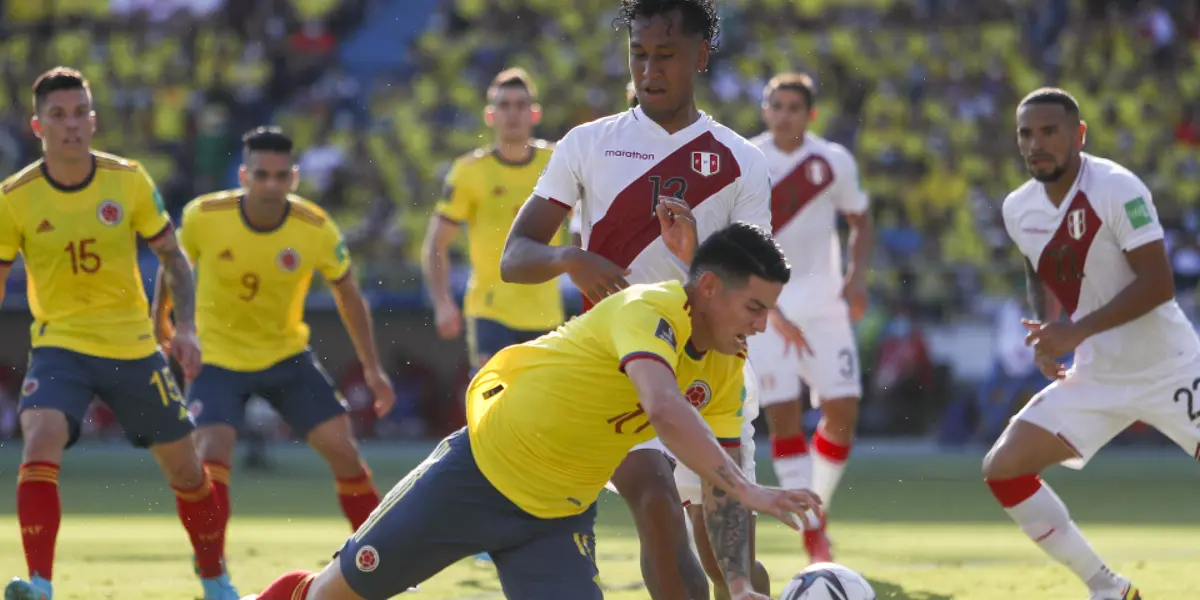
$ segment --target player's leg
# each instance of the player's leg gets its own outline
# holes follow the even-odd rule
[[[352,529],[357,529],[381,501],[371,474],[360,454],[346,409],[332,381],[310,351],[299,355],[282,361],[268,370],[270,390],[263,394],[297,435],[302,436],[327,463],[333,472],[339,504]]]
[[[639,536],[641,549],[641,571],[652,600],[664,600],[680,598],[708,598],[707,578],[690,545],[684,513],[680,509],[682,501],[673,476],[671,462],[661,449],[641,448],[630,452],[614,474],[611,481],[631,509]]]
[[[1106,600],[1125,600],[1128,582],[1110,571],[1076,526],[1063,502],[1038,476],[1045,468],[1060,463],[1080,469],[1095,453],[1133,421],[1120,413],[1120,406],[1127,401],[1124,387],[1111,387],[1069,379],[1053,383],[1041,392],[1016,416],[984,459],[983,473],[991,492],[1025,534],[1046,553],[1072,570],[1091,590],[1094,598]]]
[[[527,600],[556,600],[568,598],[582,600],[602,600],[603,594],[598,582],[598,571],[595,561],[595,542],[594,527],[596,508],[594,504],[582,514],[560,519],[543,521],[534,525],[540,530],[527,541],[514,547],[493,554],[503,591],[507,598]]]
[[[206,365],[188,387],[187,394],[188,409],[196,428],[193,438],[204,468],[211,481],[218,508],[218,518],[223,529],[227,528],[232,509],[229,497],[230,476],[238,434],[244,422],[245,405],[253,388],[256,373],[237,372],[212,365]]]
[[[93,359],[88,367],[100,382],[101,399],[108,404],[132,445],[150,449],[176,496],[177,513],[193,547],[196,570],[201,579],[206,600],[225,600],[238,598],[224,567],[224,530],[219,503],[208,475],[202,465],[192,437],[194,427],[187,410],[184,398],[163,355],[157,352],[145,358],[133,360]]]
[[[785,350],[784,340],[777,330],[769,326],[767,330],[749,339],[751,363],[758,379],[759,401],[766,419],[771,437],[772,463],[780,486],[789,489],[808,489],[811,485],[811,462],[807,439],[803,426],[803,407],[801,399],[800,357],[796,349]]]
[[[79,354],[58,348],[37,348],[31,352],[28,372],[22,385],[19,407],[23,446],[22,463],[19,470],[17,489],[17,514],[29,576],[29,581],[13,580],[4,591],[6,600],[48,600],[51,596],[55,549],[62,513],[58,484],[59,471],[65,449],[78,438],[81,422],[94,395]]]
[[[283,575],[270,584],[261,594],[248,596],[242,600],[364,600],[349,585],[342,575],[339,561],[334,559],[321,572],[295,571]]]

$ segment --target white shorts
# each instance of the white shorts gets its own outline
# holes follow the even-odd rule
[[[1156,428],[1195,458],[1200,461],[1200,359],[1177,375],[1145,383],[1116,384],[1096,382],[1068,375],[1066,379],[1053,382],[1036,395],[1013,419],[1020,419],[1053,433],[1074,450],[1078,457],[1063,462],[1064,466],[1079,470],[1113,438],[1135,422],[1140,421]]]
[[[799,399],[801,391],[801,380],[809,385],[811,406],[818,407],[822,398],[859,398],[862,393],[857,347],[852,327],[848,317],[828,317],[798,322],[812,351],[799,353],[794,347],[785,353],[784,337],[770,325],[765,332],[749,337],[750,359],[759,377],[762,406],[775,405]]]

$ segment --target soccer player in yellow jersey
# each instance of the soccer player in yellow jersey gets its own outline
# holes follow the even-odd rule
[[[230,600],[238,597],[223,569],[223,532],[217,520],[217,500],[191,440],[192,425],[164,355],[156,345],[137,259],[137,237],[146,240],[163,265],[166,281],[179,301],[179,324],[171,346],[189,378],[196,376],[202,362],[194,325],[195,299],[191,266],[179,246],[155,185],[139,164],[91,149],[95,123],[90,87],[80,72],[60,67],[44,73],[34,85],[33,130],[42,141],[44,157],[0,184],[0,282],[19,253],[24,258],[33,323],[31,334],[32,351],[19,405],[24,447],[17,488],[17,512],[30,580],[14,579],[5,590],[5,600],[51,600],[54,551],[62,513],[57,481],[64,450],[76,441],[87,409],[95,395],[109,406],[133,445],[150,449],[175,492],[179,516],[191,540],[206,600]]]
[[[595,562],[594,518],[596,497],[633,446],[658,436],[675,455],[704,478],[703,504],[710,541],[734,599],[769,600],[751,589],[749,546],[752,509],[773,515],[796,528],[795,515],[819,509],[819,501],[809,491],[769,489],[750,482],[739,469],[746,337],[765,330],[767,316],[789,276],[787,261],[768,233],[755,226],[738,221],[708,238],[696,251],[687,282],[635,285],[605,298],[590,311],[535,341],[508,347],[494,356],[473,380],[467,391],[468,427],[445,439],[429,457],[393,488],[367,522],[347,541],[333,561],[320,573],[292,572],[276,580],[257,600],[384,600],[424,581],[465,556],[485,550],[493,556],[506,597],[521,600],[602,599]]]
[[[487,92],[488,103],[484,113],[487,124],[496,131],[492,148],[476,150],[457,159],[445,179],[445,191],[430,221],[425,239],[422,263],[425,281],[432,302],[439,336],[455,340],[462,331],[463,317],[449,289],[449,248],[464,225],[468,230],[468,252],[472,270],[464,302],[470,363],[473,372],[503,347],[531,340],[560,325],[564,319],[562,296],[556,280],[536,285],[509,284],[500,279],[499,261],[513,220],[534,187],[553,150],[546,141],[532,139],[532,130],[541,116],[534,85],[525,70],[514,68],[498,73]]]
[[[297,435],[302,436],[326,461],[335,475],[338,501],[353,530],[360,526],[380,500],[369,471],[360,457],[346,410],[333,383],[308,348],[310,329],[304,321],[304,306],[315,271],[330,283],[342,320],[354,344],[380,416],[390,411],[395,401],[391,383],[380,363],[373,335],[370,310],[351,273],[350,257],[335,222],[317,205],[292,194],[298,173],[293,156],[293,142],[277,127],[260,127],[243,136],[242,188],[198,197],[184,209],[180,234],[181,245],[197,266],[197,325],[205,367],[187,390],[189,409],[195,421],[197,446],[220,499],[222,525],[229,519],[229,472],[239,427],[243,424],[245,403],[255,394],[269,401]],[[155,314],[161,338],[169,338],[169,298],[161,284],[156,291]]]

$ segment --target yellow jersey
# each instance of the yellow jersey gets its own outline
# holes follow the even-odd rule
[[[138,163],[106,153],[92,152],[93,173],[78,186],[64,187],[51,180],[40,159],[0,184],[0,262],[11,263],[20,252],[26,264],[28,302],[34,318],[30,339],[33,347],[59,347],[92,356],[117,359],[139,359],[153,354],[157,348],[138,260],[137,237],[152,241],[171,232],[171,224],[152,179]]]
[[[472,381],[467,392],[467,420],[473,455],[482,473],[504,495],[528,513],[540,518],[557,518],[581,513],[594,503],[611,476],[633,446],[656,437],[641,406],[632,382],[622,374],[626,364],[635,359],[659,360],[675,372],[682,394],[696,407],[724,446],[740,444],[745,354],[697,353],[689,341],[692,330],[686,293],[681,283],[673,282],[632,286],[605,299],[590,311],[534,341],[506,348],[493,356]]]
[[[494,151],[480,149],[456,159],[446,177],[443,197],[435,207],[436,215],[467,227],[469,258],[472,270],[464,302],[465,316],[494,320],[512,329],[531,331],[549,330],[561,324],[565,318],[561,293],[557,280],[535,285],[512,284],[503,282],[500,276],[500,260],[508,234],[518,212],[530,195],[552,152],[552,148],[546,141],[536,140],[530,160],[522,164],[505,163]],[[561,234],[556,243],[563,243],[565,234]]]
[[[197,331],[205,363],[236,371],[260,371],[307,349],[311,330],[304,320],[304,307],[315,270],[330,282],[337,282],[350,274],[350,257],[337,226],[318,205],[290,194],[285,217],[275,229],[267,230],[256,229],[245,219],[242,207],[242,190],[231,190],[201,196],[188,204],[183,213],[179,235],[182,246],[197,268]]]

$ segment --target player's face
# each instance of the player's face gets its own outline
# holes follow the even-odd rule
[[[1069,114],[1062,106],[1051,104],[1031,104],[1019,108],[1017,118],[1018,123],[1017,134],[1018,146],[1030,175],[1042,183],[1050,183],[1059,180],[1078,156],[1083,144],[1085,126]]]
[[[672,116],[694,101],[693,82],[695,73],[707,69],[708,45],[700,36],[686,35],[682,30],[682,13],[676,9],[664,14],[634,19],[629,32],[629,66],[638,102],[647,115],[656,120]]]
[[[53,91],[43,100],[31,123],[34,132],[42,141],[44,154],[66,161],[84,160],[90,156],[90,145],[95,129],[95,115],[92,109],[90,96],[86,90],[80,89]]]
[[[807,129],[812,112],[803,94],[795,90],[787,89],[778,89],[770,94],[763,106],[763,119],[771,133],[777,140],[796,141],[803,137]]]
[[[702,295],[707,301],[703,304],[704,324],[715,351],[725,354],[733,354],[746,350],[748,337],[766,330],[769,309],[775,306],[784,285],[752,276],[742,285],[733,285],[723,282],[713,273],[705,273],[699,283]],[[707,283],[703,278],[712,278]]]
[[[298,169],[289,153],[257,151],[250,153],[246,163],[242,165],[239,174],[242,185],[250,197],[257,200],[282,201],[296,188]]]
[[[520,86],[505,86],[497,89],[491,102],[486,109],[485,116],[490,126],[494,128],[502,142],[521,143],[527,141],[532,135],[532,131],[540,116],[540,108],[534,101],[528,90]]]

